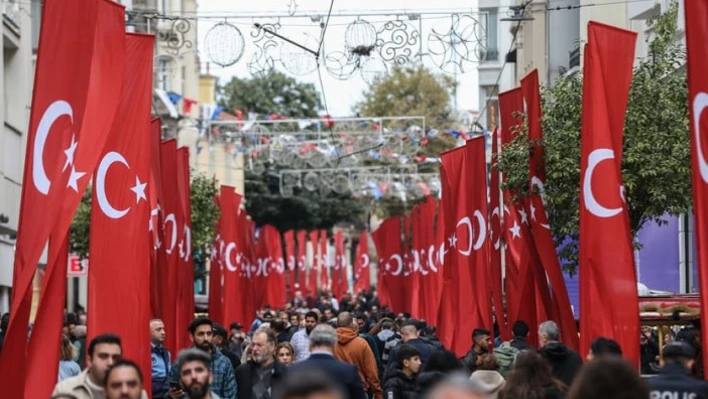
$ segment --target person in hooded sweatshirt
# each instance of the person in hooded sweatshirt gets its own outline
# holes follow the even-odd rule
[[[385,382],[384,387],[384,399],[418,399],[419,388],[416,381],[416,377],[420,370],[422,364],[420,354],[416,348],[410,345],[404,344],[399,348],[397,362],[398,366]]]
[[[483,356],[476,371],[472,373],[470,380],[475,382],[484,392],[488,399],[497,399],[499,392],[505,387],[505,379],[499,372],[499,364],[494,354],[488,354]]]
[[[582,365],[582,359],[578,353],[569,348],[559,341],[560,337],[560,332],[556,323],[550,320],[544,322],[539,325],[539,342],[541,347],[540,351],[552,367],[554,377],[567,386],[571,386],[574,379]]]
[[[336,359],[356,366],[366,392],[373,395],[374,399],[382,399],[382,391],[375,357],[366,340],[358,336],[357,331],[358,327],[353,316],[348,312],[341,312],[337,318],[337,327],[336,329],[338,340],[334,353]]]

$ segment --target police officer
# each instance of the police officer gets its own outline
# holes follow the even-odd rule
[[[657,376],[648,380],[651,390],[650,399],[699,399],[704,398],[708,399],[708,383],[692,378],[689,373],[695,361],[695,357],[696,353],[692,346],[684,342],[676,341],[665,346],[663,352],[662,366]]]

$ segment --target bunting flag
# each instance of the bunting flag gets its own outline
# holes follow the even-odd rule
[[[221,264],[223,268],[223,315],[221,319],[224,327],[235,321],[242,322],[244,318],[242,301],[244,296],[241,290],[242,271],[241,266],[243,255],[237,235],[240,225],[243,221],[238,217],[241,198],[235,191],[234,187],[222,185],[220,189],[219,197],[220,211],[219,228],[221,240]]]
[[[622,146],[625,114],[633,68],[636,33],[589,21],[588,28],[588,43],[585,50],[585,72],[583,76],[583,105],[581,139],[580,242],[579,252],[580,281],[581,353],[587,353],[591,341],[601,335],[618,341],[626,358],[634,365],[639,365],[639,325],[637,286],[631,231],[621,174]]]
[[[512,340],[512,336],[506,318],[503,297],[501,249],[501,239],[502,233],[500,199],[500,173],[497,167],[498,157],[498,132],[496,129],[492,135],[492,166],[490,184],[490,203],[489,216],[490,232],[490,280],[494,305],[496,320],[499,327],[501,336],[504,341]]]
[[[52,232],[62,235],[57,241],[62,243],[97,162],[115,116],[124,72],[125,43],[124,7],[107,0],[46,0],[43,5],[43,14],[25,160],[20,213],[16,246],[10,319],[0,359],[0,375],[5,397],[23,398],[27,356],[27,331],[31,307],[32,281],[42,253]],[[49,250],[48,263],[50,269],[55,265],[63,249],[61,245],[55,245]],[[56,343],[48,336],[40,338],[48,342],[50,350],[56,350]],[[36,383],[27,379],[27,385]]]
[[[294,231],[290,230],[284,233],[284,237],[286,250],[286,262],[287,266],[285,271],[287,283],[288,291],[287,289],[288,298],[294,298],[295,283],[294,279],[297,267],[297,263],[295,255],[295,235]]]
[[[466,252],[472,251],[473,260],[471,272],[471,283],[475,287],[473,293],[481,326],[491,331],[494,329],[490,283],[491,279],[490,256],[490,241],[488,237],[488,194],[486,160],[486,146],[485,137],[481,136],[470,140],[466,144],[466,168],[468,188],[468,200],[471,208],[469,208],[474,220],[468,214],[467,219],[461,219],[462,224],[466,222],[470,235],[469,242]],[[476,236],[473,240],[472,234]]]
[[[354,294],[356,295],[363,291],[371,289],[370,262],[368,235],[367,231],[362,231],[360,235],[355,255],[354,274]]]
[[[574,350],[579,350],[579,342],[577,329],[560,263],[556,251],[555,243],[551,234],[550,225],[545,209],[544,188],[546,181],[545,165],[543,159],[542,133],[541,120],[542,114],[539,88],[538,71],[535,69],[521,80],[522,93],[527,108],[528,136],[534,146],[529,160],[530,180],[530,223],[535,246],[542,264],[552,287],[553,299],[556,304],[557,312],[553,318],[559,325],[563,342]]]
[[[318,243],[319,231],[315,230],[309,233],[309,240],[312,253],[308,278],[306,281],[306,294],[316,296],[317,294],[318,272],[322,272],[318,254]],[[303,237],[302,239],[304,252],[306,244],[305,237],[305,232],[303,231]],[[306,272],[304,267],[305,263],[303,257],[303,266],[301,269],[301,273]]]
[[[328,236],[327,230],[320,230],[319,235],[320,244],[318,269],[320,270],[320,288],[325,291],[329,286],[328,275],[327,258]]]
[[[701,314],[708,314],[708,268],[708,248],[706,244],[708,237],[708,210],[705,205],[708,201],[708,164],[701,140],[706,140],[703,136],[704,131],[708,132],[708,119],[702,114],[708,106],[708,78],[705,74],[705,67],[708,63],[708,52],[704,45],[708,39],[708,26],[704,23],[708,15],[708,4],[704,1],[686,1],[685,6],[685,15],[686,37],[688,56],[687,66],[688,70],[689,109],[691,124],[692,177],[695,224],[701,305]],[[701,342],[708,342],[708,328],[703,327],[701,331],[702,335]],[[708,351],[703,350],[703,364],[708,364]]]
[[[180,209],[177,170],[177,149],[175,140],[171,139],[161,143],[161,179],[164,197],[163,212],[164,216],[163,229],[164,241],[162,245],[166,263],[159,265],[160,270],[159,275],[166,277],[162,284],[160,303],[161,307],[159,316],[164,322],[166,331],[174,332],[166,335],[165,347],[172,353],[176,353],[180,349],[177,345],[177,334],[186,334],[186,331],[177,332],[176,317],[176,311],[178,294],[179,274],[178,254],[179,255],[178,241],[180,225],[178,218],[181,214]]]
[[[150,320],[150,272],[151,250],[150,233],[148,229],[151,209],[147,194],[151,168],[151,126],[150,122],[154,36],[129,34],[126,38],[125,57],[126,69],[132,72],[124,75],[120,101],[115,122],[111,129],[97,169],[93,176],[90,242],[89,256],[91,263],[88,273],[88,287],[87,342],[103,333],[115,333],[121,337],[125,357],[138,360],[144,376],[151,373],[150,359],[143,355],[150,351],[150,338],[144,331]]]

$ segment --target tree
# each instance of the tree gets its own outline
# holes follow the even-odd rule
[[[230,110],[240,109],[245,113],[257,113],[261,115],[269,115],[273,114],[280,115],[290,118],[315,118],[322,107],[320,100],[319,93],[313,84],[300,83],[293,78],[276,71],[272,71],[263,77],[256,77],[249,79],[243,79],[235,77],[219,88],[219,104]]]
[[[205,259],[205,255],[209,249],[214,238],[215,224],[219,217],[220,212],[213,199],[218,189],[214,181],[203,174],[192,171],[190,188],[192,232],[192,252],[195,257],[195,263],[201,263]],[[89,186],[83,196],[71,225],[70,236],[70,250],[83,258],[87,258],[89,253],[90,222],[91,208],[91,187]]]
[[[655,34],[649,45],[650,56],[640,62],[634,69],[625,122],[622,169],[631,227],[634,237],[647,221],[663,222],[662,217],[667,214],[676,215],[687,212],[691,204],[690,150],[689,141],[686,75],[677,69],[685,63],[685,52],[676,41],[678,7],[675,1],[665,13],[648,22]],[[562,246],[559,254],[567,270],[574,272],[578,262],[580,155],[580,135],[582,99],[582,79],[579,73],[561,78],[551,87],[543,90],[543,144],[547,174],[545,194],[551,227],[557,246]],[[528,195],[528,156],[533,144],[529,142],[525,126],[517,126],[517,137],[504,148],[499,160],[500,169],[507,175],[506,187],[515,190],[521,195]]]

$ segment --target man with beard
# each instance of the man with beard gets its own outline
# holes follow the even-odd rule
[[[293,336],[290,342],[295,351],[295,362],[299,362],[307,359],[310,355],[310,349],[309,336],[313,329],[317,326],[318,316],[316,312],[310,311],[305,316],[305,328],[296,332]]]
[[[108,369],[106,376],[105,390],[107,399],[139,399],[143,398],[142,394],[143,390],[143,376],[137,364],[131,360],[121,359]],[[157,396],[152,397],[157,398]]]
[[[477,361],[485,354],[489,352],[490,346],[490,331],[482,328],[473,329],[472,340],[473,345],[469,352],[461,359],[463,365],[470,375],[477,369]]]
[[[211,370],[211,359],[205,352],[195,349],[186,349],[179,353],[176,363],[179,375],[179,384],[188,399],[221,399],[218,395],[210,391],[210,386],[213,380],[213,376]]]
[[[122,355],[121,339],[117,336],[112,334],[104,334],[95,337],[89,344],[87,362],[87,369],[77,376],[64,380],[56,385],[53,395],[64,394],[69,394],[74,396],[78,399],[106,399],[106,392],[104,388],[106,383],[106,376],[109,368],[118,362]],[[147,399],[147,394],[142,390],[141,398]]]
[[[199,349],[207,354],[211,357],[210,368],[211,366],[212,381],[210,388],[212,392],[217,394],[221,399],[236,399],[237,386],[233,368],[228,358],[222,354],[218,348],[212,344],[213,334],[213,322],[209,319],[205,317],[198,317],[189,326],[190,337],[193,343],[193,348]],[[172,367],[169,382],[170,384],[169,395],[172,399],[182,398],[186,397],[180,385],[180,374],[177,367],[178,360]]]
[[[239,399],[270,399],[276,397],[277,390],[280,382],[285,372],[285,367],[275,361],[275,349],[277,339],[274,330],[267,328],[259,328],[253,335],[251,346],[252,354],[252,360],[238,367],[236,374],[239,390],[238,395]]]

